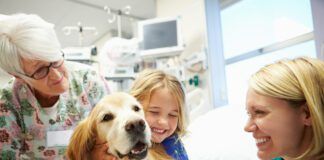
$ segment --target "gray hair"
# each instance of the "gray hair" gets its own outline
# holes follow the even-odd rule
[[[14,15],[3,16],[0,21],[0,68],[9,73],[24,73],[21,63],[21,58],[35,60],[39,60],[49,62],[56,61],[60,59],[62,55],[60,51],[61,47],[54,30],[54,25],[47,22],[37,15],[31,14],[12,14]]]

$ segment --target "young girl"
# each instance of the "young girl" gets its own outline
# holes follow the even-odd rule
[[[180,139],[180,137],[184,136],[187,124],[185,108],[185,95],[181,84],[176,77],[167,74],[160,70],[144,70],[139,74],[132,87],[130,92],[144,107],[146,119],[152,131],[152,139],[153,144],[150,154],[156,159],[166,159],[187,160],[188,158],[186,152]]]

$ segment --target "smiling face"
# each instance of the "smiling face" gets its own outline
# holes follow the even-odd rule
[[[307,116],[303,106],[299,107],[292,107],[287,101],[262,95],[255,92],[254,90],[250,89],[247,94],[247,98],[246,102],[247,110],[250,116],[249,120],[245,127],[245,131],[253,133],[253,137],[255,138],[258,149],[258,157],[261,159],[270,159],[281,156],[296,157],[303,153],[309,145],[311,137],[306,132],[306,123],[308,123]]]
[[[27,80],[28,83],[41,94],[44,96],[56,96],[64,92],[69,88],[69,84],[67,71],[66,68],[63,63],[60,67],[56,68],[50,67],[48,75],[43,78],[38,80],[32,79],[31,78]],[[49,66],[51,64],[48,62],[38,61],[34,60],[22,59],[21,61],[23,68],[24,72],[28,75],[32,75],[33,74],[40,69],[40,68]]]
[[[154,91],[151,96],[150,102],[147,104],[145,117],[147,121],[148,122],[152,132],[152,136],[151,140],[156,143],[160,143],[166,138],[170,136],[174,133],[176,129],[178,124],[179,114],[179,107],[175,98],[166,87],[162,89],[159,89]]]

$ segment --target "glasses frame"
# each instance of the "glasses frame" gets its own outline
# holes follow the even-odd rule
[[[56,69],[61,67],[64,63],[65,59],[64,61],[64,54],[62,51],[62,59],[54,62],[49,62],[51,63],[47,66],[42,67],[36,70],[33,74],[29,75],[21,73],[19,73],[27,77],[31,78],[35,80],[39,80],[45,78],[47,75],[48,77],[49,71],[51,67]],[[45,68],[46,70],[46,74],[43,75],[45,76],[35,77],[35,73],[36,74]],[[54,66],[53,64],[56,64],[54,63],[59,63]]]

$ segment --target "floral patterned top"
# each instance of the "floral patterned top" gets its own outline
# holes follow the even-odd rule
[[[175,134],[165,139],[162,143],[162,144],[166,151],[168,155],[169,155],[175,160],[188,160],[188,157],[185,149],[183,144],[180,139],[179,139],[177,134]]]
[[[31,160],[44,159],[48,160],[55,159],[65,159],[64,155],[65,153],[66,147],[46,147],[46,135],[47,131],[59,131],[73,129],[78,123],[82,119],[88,114],[101,97],[102,97],[109,91],[105,87],[104,81],[100,79],[96,72],[92,70],[86,65],[73,62],[66,62],[65,64],[68,71],[69,77],[68,77],[70,85],[68,90],[64,93],[60,95],[56,111],[56,118],[51,118],[40,105],[32,92],[26,83],[12,79],[5,88],[0,89],[0,159],[4,160],[25,159],[33,159]]]

